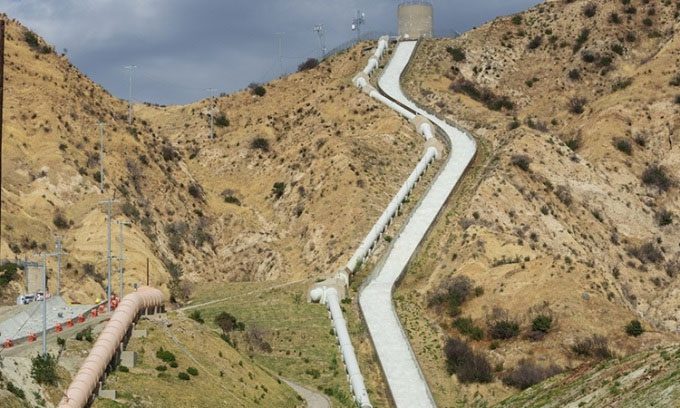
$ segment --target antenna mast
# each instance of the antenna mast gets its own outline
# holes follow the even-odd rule
[[[321,56],[322,58],[325,57],[327,51],[325,39],[325,29],[322,23],[314,26],[313,31],[316,32],[319,38],[320,45],[322,53]]]

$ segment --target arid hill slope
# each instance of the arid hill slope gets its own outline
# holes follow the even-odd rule
[[[100,201],[115,193],[114,219],[133,221],[125,233],[127,285],[145,281],[146,257],[151,259],[151,284],[174,288],[175,297],[186,295],[191,281],[292,279],[321,277],[338,268],[346,259],[421,154],[417,136],[391,111],[358,95],[349,82],[364,62],[358,47],[328,59],[315,68],[264,84],[265,96],[256,96],[249,89],[216,99],[216,140],[210,141],[207,111],[213,101],[167,107],[135,105],[135,121],[128,127],[126,103],[108,94],[16,21],[9,21],[7,28],[4,132],[2,166],[2,213],[0,258],[11,259],[53,249],[55,233],[64,236],[66,297],[80,301],[91,301],[103,294],[105,267],[105,218]],[[98,121],[105,122],[106,194],[99,194]],[[19,279],[5,293],[11,297],[20,290]],[[114,238],[118,237],[118,226],[114,224]]]
[[[404,81],[409,94],[423,106],[469,129],[478,138],[480,149],[478,159],[407,274],[397,297],[403,321],[410,331],[436,397],[445,407],[462,393],[470,401],[482,398],[492,403],[515,391],[500,382],[521,358],[573,368],[590,359],[570,351],[576,342],[594,334],[608,337],[610,348],[620,356],[660,343],[677,342],[680,329],[680,101],[680,41],[677,2],[615,1],[550,1],[515,16],[499,18],[452,40],[429,40],[422,43]],[[455,318],[468,316],[483,333],[469,344],[483,353],[497,370],[491,385],[461,385],[446,372],[443,355],[432,351],[432,341],[443,346],[444,339],[474,332]],[[468,276],[479,289],[452,315],[436,294],[447,293],[447,285],[454,276]],[[492,340],[489,325],[500,309],[520,326],[519,335],[509,340]],[[532,319],[543,312],[554,316],[553,328],[544,337],[531,333]],[[627,337],[623,326],[637,317],[648,331],[640,337]]]

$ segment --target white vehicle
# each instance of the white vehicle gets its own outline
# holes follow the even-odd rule
[[[16,302],[17,305],[23,305],[28,304],[36,299],[36,298],[35,294],[22,294],[17,297]]]
[[[42,301],[46,298],[45,297],[42,291],[38,291],[40,292],[36,292],[35,301]]]

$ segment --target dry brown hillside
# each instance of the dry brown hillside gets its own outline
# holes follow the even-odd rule
[[[248,90],[217,98],[216,140],[210,142],[206,110],[213,102],[204,100],[190,105],[165,107],[136,105],[133,126],[126,125],[127,104],[108,94],[15,20],[7,25],[4,131],[2,165],[2,213],[0,258],[11,259],[53,249],[55,233],[64,236],[66,297],[88,302],[103,295],[105,267],[105,218],[100,201],[115,193],[115,220],[132,220],[132,227],[125,232],[127,286],[145,280],[146,258],[151,260],[151,284],[184,288],[186,284],[169,284],[182,274],[182,281],[296,279],[321,277],[340,267],[421,154],[417,137],[401,119],[379,104],[358,97],[349,80],[364,62],[360,47],[330,58],[315,68],[264,84],[266,94],[258,97]],[[106,195],[98,193],[98,121],[105,122]],[[19,279],[6,291],[8,296],[20,290]],[[114,224],[114,239],[119,233]]]
[[[479,139],[480,153],[458,195],[453,199],[405,279],[397,297],[402,318],[411,333],[437,400],[444,406],[451,405],[461,392],[470,400],[499,401],[514,390],[500,383],[523,357],[545,366],[575,367],[591,358],[573,352],[574,343],[594,334],[605,336],[613,353],[624,355],[656,344],[680,341],[680,66],[679,2],[673,1],[549,1],[520,14],[496,19],[453,40],[423,41],[404,81],[409,94],[423,106],[469,129]],[[495,380],[489,385],[462,385],[447,373],[441,348],[448,336],[466,339],[489,359]],[[493,339],[491,323],[503,308],[507,321],[519,323],[519,333],[509,340]],[[457,275],[473,280],[460,309],[449,298],[448,286]],[[554,323],[546,335],[532,331],[532,319],[542,314],[552,316]],[[638,338],[625,335],[624,326],[633,319],[640,319],[647,332]]]

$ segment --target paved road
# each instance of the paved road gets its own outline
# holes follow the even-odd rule
[[[403,105],[424,116],[446,133],[451,149],[447,162],[405,225],[399,236],[393,241],[393,245],[384,262],[374,273],[360,294],[359,302],[392,396],[397,407],[402,408],[436,407],[434,400],[394,308],[392,294],[395,284],[403,273],[407,265],[474,156],[476,149],[475,141],[463,132],[420,109],[403,94],[400,85],[400,78],[415,49],[416,41],[400,42],[378,83],[383,92]]]

